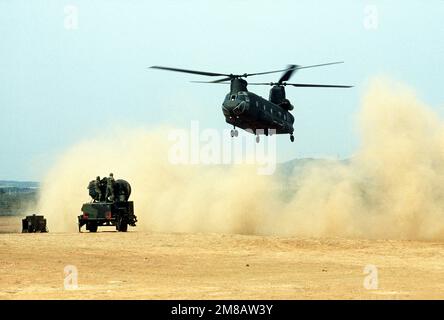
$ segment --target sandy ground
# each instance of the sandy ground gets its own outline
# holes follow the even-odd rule
[[[55,233],[34,234],[0,233],[0,299],[333,299],[371,299],[444,298],[444,243],[407,241],[327,239],[309,239],[213,234],[148,233],[139,231],[135,228],[129,233],[101,232],[94,234],[85,233],[59,234]],[[364,267],[368,264],[376,265],[378,270],[378,290],[368,290],[364,288]],[[64,290],[64,267],[68,265],[75,265],[78,271],[78,290]],[[1,218],[0,226],[20,223],[17,218]]]
[[[0,233],[16,233],[21,232],[21,226],[22,228],[21,221],[22,217],[10,216],[0,216]]]

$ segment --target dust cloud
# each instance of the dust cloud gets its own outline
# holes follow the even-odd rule
[[[129,181],[133,188],[132,198],[139,221],[138,230],[174,232],[213,232],[321,237],[335,237],[393,239],[444,239],[444,124],[425,104],[418,100],[411,88],[383,79],[374,79],[362,100],[362,105],[357,118],[357,126],[361,140],[361,145],[349,162],[332,162],[327,166],[316,164],[307,166],[301,174],[292,174],[284,185],[278,175],[259,176],[254,166],[241,165],[223,166],[173,165],[168,162],[168,127],[152,130],[123,129],[75,145],[60,157],[43,182],[38,211],[47,216],[50,231],[77,231],[76,220],[82,203],[89,201],[86,186],[97,174],[106,175],[110,172]],[[282,192],[290,193],[290,197],[281,197]]]

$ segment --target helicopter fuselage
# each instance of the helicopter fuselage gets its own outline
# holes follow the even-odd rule
[[[277,134],[293,134],[294,128],[293,129],[294,118],[292,114],[280,106],[253,93],[246,90],[244,91],[232,91],[226,95],[222,105],[222,110],[224,114],[226,122],[236,127],[246,130],[250,130],[256,134],[268,134],[272,130]]]

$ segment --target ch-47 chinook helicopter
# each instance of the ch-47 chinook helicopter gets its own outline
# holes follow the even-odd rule
[[[215,77],[225,77],[212,81],[191,81],[197,83],[205,83],[230,84],[230,91],[226,96],[222,105],[222,109],[226,122],[234,126],[231,132],[231,137],[238,137],[238,132],[236,127],[241,128],[256,135],[256,142],[259,142],[259,134],[271,135],[272,133],[281,134],[290,134],[290,141],[294,141],[293,131],[294,116],[289,112],[295,108],[286,97],[285,90],[285,86],[302,87],[335,88],[349,88],[353,86],[341,85],[334,85],[291,83],[287,82],[296,70],[323,66],[341,63],[344,62],[333,62],[323,64],[304,66],[292,65],[288,65],[286,69],[255,73],[233,74],[226,74],[157,66],[151,66],[151,68],[186,73]],[[261,83],[248,83],[251,85],[268,85],[272,86],[269,96],[269,101],[247,90],[247,81],[243,79],[248,77],[268,74],[282,72],[284,73],[277,82]]]

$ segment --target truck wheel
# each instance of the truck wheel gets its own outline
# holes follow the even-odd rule
[[[96,223],[90,223],[88,226],[88,230],[91,232],[97,232],[98,227]]]
[[[121,222],[119,230],[121,232],[127,232],[128,226],[129,225],[125,222]]]

